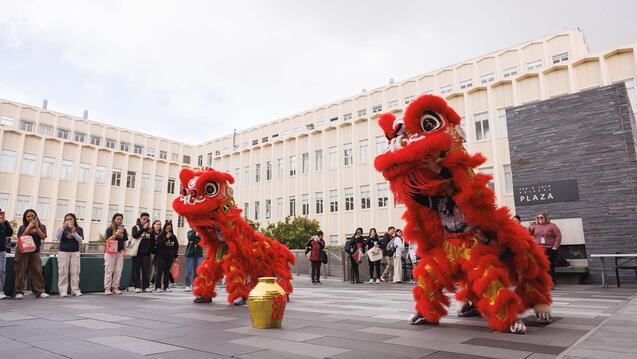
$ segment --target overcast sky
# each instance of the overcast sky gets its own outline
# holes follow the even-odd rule
[[[50,109],[78,116],[87,108],[90,119],[193,144],[197,144],[232,132],[233,128],[242,129],[280,118],[387,84],[390,78],[401,80],[500,49],[545,36],[567,28],[579,27],[584,30],[590,49],[594,52],[637,41],[637,1],[561,1],[557,0],[507,1],[325,1],[265,1],[118,1],[28,1],[0,0],[0,97],[37,106],[47,97]]]

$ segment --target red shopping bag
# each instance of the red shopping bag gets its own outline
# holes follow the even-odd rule
[[[172,265],[171,268],[171,273],[176,282],[179,276],[179,271],[180,269],[179,264],[177,260],[175,260]]]
[[[118,252],[118,241],[109,239],[110,240],[106,240],[106,244],[105,253],[108,254],[117,254]]]
[[[37,248],[37,247],[34,240],[32,236],[28,235],[24,235],[18,238],[18,248],[21,253],[30,253],[34,252]]]

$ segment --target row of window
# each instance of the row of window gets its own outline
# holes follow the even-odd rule
[[[11,150],[3,150],[0,153],[0,171],[5,172],[15,172],[16,158],[16,152]],[[37,155],[24,153],[22,159],[20,172],[22,175],[35,176]],[[60,164],[60,180],[71,181],[75,181],[74,170],[74,162],[69,160],[62,160]],[[42,159],[42,165],[40,175],[41,178],[54,178],[55,158],[44,156]],[[80,183],[89,183],[91,165],[87,163],[80,163],[78,168],[77,181]],[[95,177],[93,183],[104,186],[107,182],[107,167],[99,165],[95,167]],[[121,186],[123,173],[121,169],[114,168],[111,173],[111,186]],[[126,188],[136,189],[137,174],[136,171],[126,171]],[[141,173],[141,191],[148,191],[150,188],[151,175],[148,173]],[[154,181],[154,192],[163,192],[163,176],[156,175]],[[167,188],[166,190],[168,194],[174,194],[176,182],[175,178],[168,178]]]
[[[100,222],[104,221],[109,222],[113,215],[119,211],[119,205],[115,204],[109,204],[106,218],[104,214],[105,207],[103,203],[93,203],[91,211],[89,215],[86,201],[75,201],[74,213],[79,221],[85,221]],[[38,197],[35,208],[39,218],[48,219],[53,215],[56,220],[63,220],[66,213],[69,213],[70,201],[67,199],[58,199],[55,206],[55,212],[51,213],[52,209],[51,199],[44,197]],[[16,201],[15,217],[21,217],[24,212],[31,207],[31,195],[18,195]],[[162,209],[155,208],[152,212],[152,219],[163,219],[166,221],[172,221],[175,213],[171,210],[165,210],[165,216],[162,216]],[[135,224],[135,217],[133,217],[133,206],[125,206],[123,212],[125,224]],[[8,208],[9,198],[9,193],[0,193],[0,208]],[[178,215],[178,227],[184,227],[184,218]],[[139,207],[139,213],[145,212],[150,213],[147,208]]]

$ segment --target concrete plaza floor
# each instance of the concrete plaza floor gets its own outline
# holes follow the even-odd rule
[[[100,294],[86,294],[80,297],[38,299],[28,296],[21,300],[0,300],[0,358],[187,358],[367,358],[553,358],[557,356],[568,358],[637,358],[637,286],[604,289],[595,285],[559,285],[554,291],[554,323],[544,326],[539,324],[530,316],[524,320],[530,328],[526,335],[504,334],[490,331],[482,318],[459,318],[451,314],[438,326],[411,326],[405,321],[413,306],[409,284],[351,285],[335,279],[325,280],[323,285],[313,286],[305,276],[294,280],[295,291],[286,310],[283,328],[279,330],[257,330],[251,328],[247,307],[229,306],[225,300],[225,292],[211,304],[192,304],[190,294],[176,289],[171,293],[134,294],[107,297]],[[449,313],[455,313],[455,303]]]

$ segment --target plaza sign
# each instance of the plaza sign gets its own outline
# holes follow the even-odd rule
[[[579,197],[578,184],[577,180],[563,180],[559,181],[555,181],[514,187],[515,206],[521,206],[547,203],[558,202],[564,202],[579,201]]]

